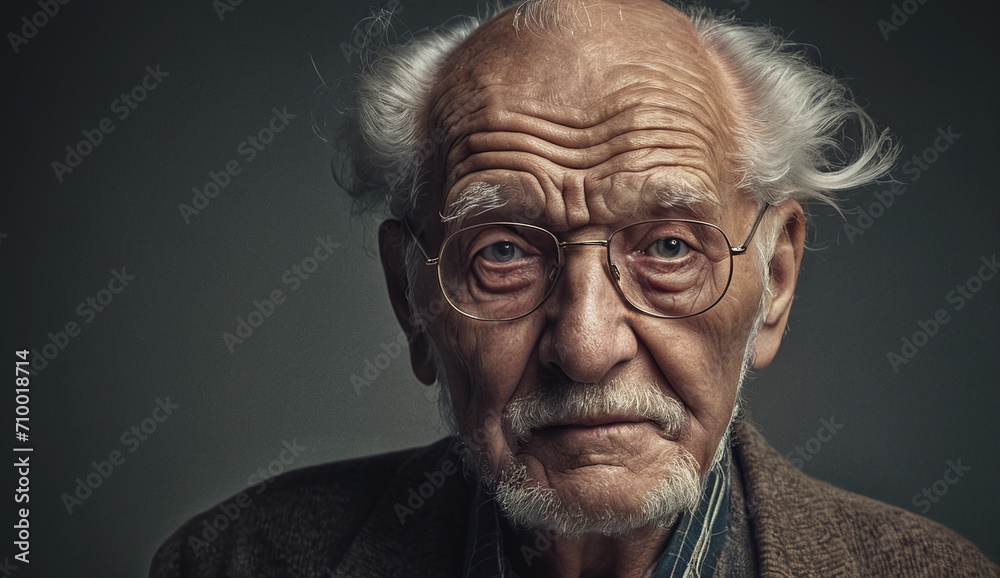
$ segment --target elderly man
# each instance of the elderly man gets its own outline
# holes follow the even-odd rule
[[[461,20],[373,56],[358,88],[352,161],[339,180],[364,203],[384,198],[391,216],[379,229],[380,249],[392,306],[409,339],[413,371],[422,382],[441,385],[444,414],[457,435],[429,447],[302,470],[275,480],[223,530],[207,536],[201,526],[237,504],[223,504],[189,523],[159,550],[153,576],[720,576],[997,575],[998,570],[969,543],[947,529],[897,509],[810,480],[786,462],[739,418],[739,387],[748,368],[767,366],[776,355],[788,318],[803,250],[806,201],[832,202],[833,192],[855,187],[887,173],[896,149],[833,79],[812,67],[767,29],[742,26],[697,10],[684,13],[655,0],[595,2],[533,0],[510,8],[485,21]],[[837,140],[847,126],[859,135],[850,151]]]

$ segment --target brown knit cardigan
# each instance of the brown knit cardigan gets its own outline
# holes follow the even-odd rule
[[[223,577],[460,577],[472,489],[460,471],[452,473],[458,457],[448,439],[426,447],[301,469],[271,480],[266,486],[254,486],[189,521],[161,546],[152,563],[150,577],[204,576]],[[854,577],[859,576],[1000,576],[1000,569],[966,540],[945,527],[898,508],[845,491],[805,476],[775,451],[751,425],[738,422],[734,439],[734,481],[729,538],[714,576]],[[444,482],[439,488],[428,481]]]

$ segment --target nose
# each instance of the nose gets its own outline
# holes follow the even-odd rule
[[[604,249],[588,243],[565,247],[565,262],[556,287],[543,306],[548,325],[540,343],[539,357],[541,362],[573,381],[588,383],[601,382],[619,365],[633,359],[637,353],[637,338],[629,322],[631,310],[615,287],[607,269]]]

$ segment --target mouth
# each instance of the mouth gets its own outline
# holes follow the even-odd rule
[[[638,429],[651,428],[671,441],[676,441],[680,435],[665,430],[661,425],[644,417],[623,415],[612,415],[610,416],[592,416],[563,420],[555,424],[532,429],[524,436],[518,440],[523,444],[530,443],[537,435],[546,438],[562,438],[568,436],[584,436],[603,437],[637,432]]]

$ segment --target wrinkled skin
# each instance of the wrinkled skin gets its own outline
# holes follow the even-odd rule
[[[739,123],[739,90],[715,56],[700,46],[688,21],[674,9],[654,0],[588,5],[569,3],[559,9],[563,26],[542,28],[506,11],[481,28],[447,59],[427,102],[428,130],[444,130],[430,189],[436,193],[412,222],[423,224],[422,236],[433,254],[447,233],[473,222],[516,220],[545,226],[563,240],[604,239],[621,225],[648,218],[694,218],[719,225],[735,246],[747,237],[758,208],[736,185],[738,177],[731,162],[735,144],[731,128]],[[732,283],[721,302],[703,314],[684,319],[662,320],[637,312],[616,291],[600,247],[571,247],[554,293],[532,314],[511,322],[484,322],[470,319],[449,308],[424,328],[411,325],[410,308],[425,307],[441,295],[434,268],[421,266],[411,288],[402,263],[408,239],[396,221],[387,221],[379,235],[390,294],[399,320],[411,338],[411,358],[416,376],[432,384],[440,371],[446,376],[458,424],[467,441],[476,430],[485,435],[485,445],[470,443],[496,469],[508,450],[527,466],[529,479],[586,509],[636,510],[638,497],[666,475],[668,460],[683,448],[697,460],[703,477],[730,422],[749,333],[764,290],[751,254],[734,258]],[[526,445],[507,437],[498,418],[510,400],[531,390],[570,381],[603,383],[615,378],[654,386],[683,404],[688,417],[678,439],[669,439],[649,424],[614,421],[538,431]],[[650,526],[623,538],[588,535],[576,540],[559,540],[521,575],[574,576],[648,576],[657,551],[672,529]],[[754,345],[756,367],[766,366],[776,354],[790,306],[804,238],[802,208],[794,200],[769,210],[763,227],[779,230],[769,283],[773,297]],[[501,184],[506,205],[460,223],[441,223],[440,217],[471,183]],[[704,193],[699,200],[680,195],[671,207],[657,200],[681,191],[681,184]]]

